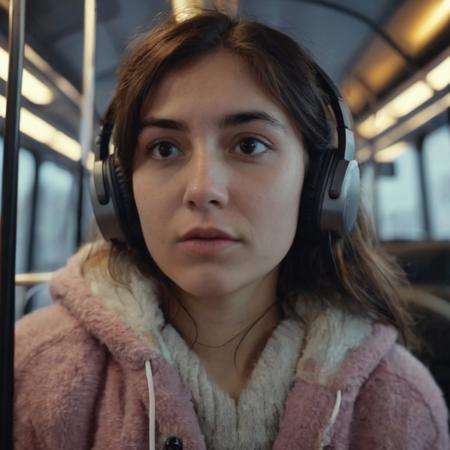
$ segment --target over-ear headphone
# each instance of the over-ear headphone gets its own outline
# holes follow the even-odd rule
[[[334,237],[341,238],[350,233],[354,227],[359,206],[360,194],[360,176],[358,164],[355,158],[355,146],[351,114],[338,89],[328,76],[317,64],[313,63],[320,86],[327,95],[335,118],[338,143],[336,149],[331,149],[311,159],[307,177],[303,186],[300,210],[300,232],[303,238],[310,240],[319,240],[327,233],[331,233]],[[96,220],[103,237],[108,241],[127,242],[132,245],[145,245],[136,206],[130,188],[127,184],[122,170],[115,155],[108,151],[114,124],[110,121],[106,120],[102,127],[96,144],[94,165],[90,185],[91,199]]]

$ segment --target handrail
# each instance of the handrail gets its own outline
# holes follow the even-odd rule
[[[27,273],[17,274],[15,277],[15,286],[29,286],[44,283],[48,283],[51,279],[53,272],[43,272],[41,273]]]

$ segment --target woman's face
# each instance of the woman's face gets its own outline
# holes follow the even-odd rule
[[[296,230],[300,196],[303,182],[307,155],[303,147],[301,135],[295,130],[293,122],[280,105],[273,101],[256,82],[241,59],[228,51],[219,50],[167,75],[151,94],[143,109],[141,117],[143,126],[140,132],[133,167],[133,190],[146,244],[150,253],[162,271],[187,294],[196,297],[222,297],[259,283],[268,276],[277,276],[279,263],[283,260],[293,242]],[[214,254],[196,255],[187,252],[179,242],[180,237],[195,226],[220,228],[238,238],[238,242]]]

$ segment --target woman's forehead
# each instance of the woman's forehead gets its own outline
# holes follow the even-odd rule
[[[242,58],[226,50],[222,50],[206,55],[167,73],[150,91],[143,105],[141,112],[141,118],[151,114],[183,113],[183,109],[187,108],[188,113],[194,108],[202,107],[217,110],[247,110],[270,109],[274,111],[281,109],[256,79]]]

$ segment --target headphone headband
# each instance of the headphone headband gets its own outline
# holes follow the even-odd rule
[[[354,160],[355,154],[355,143],[352,129],[353,127],[353,122],[351,114],[338,88],[327,74],[320,67],[317,63],[313,62],[313,66],[316,72],[318,80],[323,90],[328,94],[329,102],[334,114],[338,136],[338,143],[337,152],[339,157],[348,161]]]

